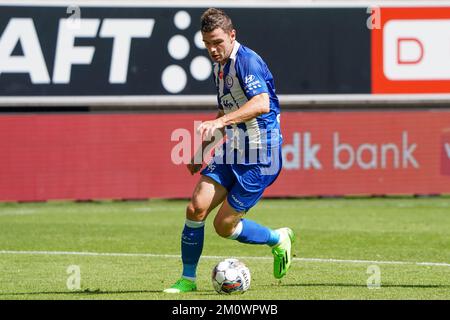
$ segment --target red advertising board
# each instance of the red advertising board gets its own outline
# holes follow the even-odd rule
[[[379,12],[379,24],[374,26],[371,33],[372,53],[372,93],[450,93],[450,7],[423,7],[403,8],[381,8]]]
[[[450,164],[450,112],[392,112],[379,112],[305,113],[283,114],[283,128],[285,140],[284,149],[285,154],[284,169],[279,181],[270,192],[274,195],[287,195],[286,191],[294,195],[391,194],[437,194],[450,192],[450,177],[448,173]],[[291,155],[287,155],[286,149],[299,151],[298,164],[293,164],[290,169],[289,159],[293,159]],[[305,159],[309,159],[309,165],[314,157],[318,162],[306,169]],[[297,137],[297,145],[291,149],[295,137]],[[308,142],[305,148],[305,138]]]
[[[0,201],[37,201],[53,199],[132,199],[189,197],[199,176],[192,177],[183,165],[174,164],[172,153],[181,140],[173,132],[192,133],[194,129],[194,122],[212,118],[214,113],[192,114],[161,114],[9,115],[0,116]],[[284,142],[283,151],[284,157],[283,170],[277,181],[266,191],[265,196],[295,196],[377,194],[433,194],[450,193],[450,111],[384,112],[283,112],[281,119]]]

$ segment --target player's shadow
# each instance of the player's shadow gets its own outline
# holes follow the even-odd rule
[[[0,293],[0,297],[3,296],[14,296],[35,295],[65,295],[90,296],[108,294],[134,294],[157,293],[161,293],[161,290],[104,290],[96,289],[94,290],[88,289],[84,290],[64,291],[53,291],[31,292],[12,292],[8,293],[4,292]]]
[[[158,293],[163,294],[162,290],[114,290],[88,289],[83,290],[65,291],[52,291],[30,292],[0,292],[0,297],[5,296],[15,296],[38,295],[74,295],[83,297],[84,296],[90,296],[110,294],[137,294],[154,293]],[[199,290],[192,294],[208,295],[212,295],[217,296],[216,292],[209,290]],[[164,294],[168,297],[168,295]]]
[[[368,284],[363,284],[341,283],[306,283],[302,284],[300,283],[298,284],[280,284],[280,286],[293,287],[341,287],[368,288]],[[450,285],[428,284],[387,284],[381,283],[380,286],[382,288],[421,288],[425,289],[434,288],[450,288]]]

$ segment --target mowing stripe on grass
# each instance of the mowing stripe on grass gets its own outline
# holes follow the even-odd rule
[[[165,258],[181,258],[181,255],[158,254],[144,253],[108,253],[65,251],[22,251],[0,250],[0,254],[45,255],[66,255],[89,256],[98,256],[121,257],[142,257]],[[422,262],[400,261],[389,261],[367,260],[355,260],[335,259],[313,258],[293,258],[294,261],[328,263],[369,264],[379,264],[402,265],[434,266],[450,267],[450,263]],[[234,258],[253,260],[272,260],[272,257],[242,256],[237,256]],[[202,259],[224,259],[230,257],[220,256],[202,256]]]
[[[0,212],[0,216],[4,216],[19,215],[28,215],[33,214],[37,212],[37,210],[31,209],[29,210],[25,209],[21,209],[19,210],[5,210]]]

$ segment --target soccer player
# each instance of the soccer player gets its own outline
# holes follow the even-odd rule
[[[280,108],[276,94],[272,75],[262,58],[252,50],[240,44],[236,39],[236,31],[229,16],[222,10],[210,8],[201,15],[201,30],[204,43],[214,64],[214,77],[217,93],[219,110],[216,119],[203,122],[196,131],[205,139],[198,153],[202,154],[209,142],[210,137],[216,136],[218,132],[226,134],[226,140],[220,148],[216,148],[213,159],[201,172],[201,176],[194,190],[186,211],[186,219],[181,238],[181,251],[183,267],[182,277],[171,287],[163,291],[167,293],[176,293],[196,291],[196,273],[197,265],[203,249],[205,220],[213,209],[221,205],[214,220],[215,231],[222,237],[248,244],[263,244],[271,247],[274,258],[273,272],[276,279],[283,278],[290,267],[292,259],[291,246],[295,237],[291,228],[270,229],[244,217],[251,207],[257,203],[266,188],[274,182],[281,170],[281,149],[282,137],[280,133],[279,116]],[[187,167],[192,175],[202,169],[202,161],[195,161],[195,156]]]

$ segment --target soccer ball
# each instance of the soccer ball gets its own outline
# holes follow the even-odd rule
[[[242,262],[237,259],[225,259],[217,264],[212,271],[212,283],[215,290],[217,292],[220,294],[241,294],[247,291],[250,287],[251,277],[249,268]]]

